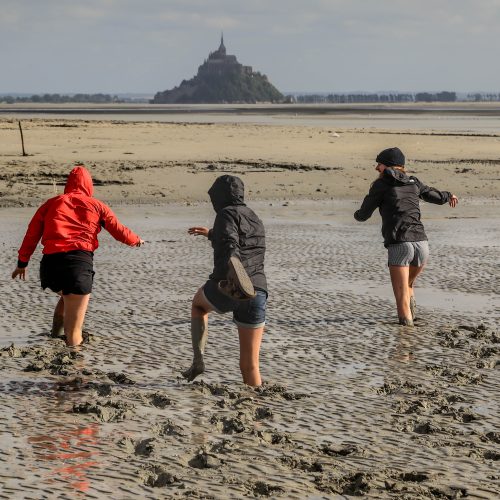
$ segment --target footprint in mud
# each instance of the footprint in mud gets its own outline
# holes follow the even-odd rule
[[[230,399],[237,399],[242,397],[240,392],[233,391],[223,385],[214,384],[206,383],[202,381],[196,381],[188,386],[204,394],[210,394],[214,396],[221,396],[226,397]]]
[[[465,385],[474,384],[476,385],[483,381],[486,377],[484,374],[478,374],[475,372],[469,371],[462,369],[453,369],[446,366],[428,365],[424,368],[428,371],[435,375],[445,378],[451,383],[458,385]]]
[[[214,453],[218,454],[223,453],[229,453],[235,451],[239,449],[238,445],[231,440],[229,439],[224,439],[222,440],[212,444],[210,450]]]
[[[384,382],[383,386],[376,390],[377,394],[386,395],[391,395],[399,393],[404,394],[421,394],[426,393],[421,384],[416,384],[406,381],[402,381],[397,379]]]
[[[281,444],[285,445],[286,444],[291,444],[292,442],[290,435],[286,433],[281,433],[277,431],[259,430],[257,431],[253,431],[253,434],[257,436],[266,443],[274,445]]]
[[[157,488],[170,487],[183,487],[183,483],[174,475],[169,472],[164,466],[153,465],[139,472],[139,476],[143,479],[145,485],[151,487]]]
[[[292,456],[284,455],[280,457],[280,461],[285,465],[292,469],[298,469],[307,472],[324,472],[324,465],[316,459],[312,460],[305,459],[301,458],[296,458]]]
[[[158,424],[155,428],[158,435],[163,437],[168,436],[177,436],[179,437],[187,435],[185,431],[181,426],[174,424],[171,420],[167,419],[164,423]]]
[[[493,346],[481,346],[471,352],[471,355],[476,358],[490,358],[500,353],[500,348]]]
[[[146,396],[143,396],[143,398],[147,403],[156,408],[163,409],[172,404],[172,401],[164,394],[157,392],[156,393],[150,394]]]
[[[211,469],[220,468],[224,462],[215,455],[210,453],[208,453],[204,450],[200,450],[195,457],[188,461],[188,465],[193,468],[202,469]]]
[[[63,351],[55,352],[46,352],[48,351],[38,353],[33,361],[25,367],[24,371],[29,372],[37,372],[47,370],[53,375],[67,375],[74,374],[73,366],[76,360],[83,357],[79,352],[64,349]]]
[[[14,343],[13,342],[10,346],[6,347],[0,349],[0,357],[4,356],[7,357],[16,358],[20,358],[24,357],[28,355],[29,351],[28,349],[16,347]]]
[[[286,491],[282,487],[278,486],[272,485],[263,481],[258,481],[254,483],[247,483],[247,487],[250,491],[255,497],[271,497],[277,496],[284,493]]]
[[[406,422],[397,422],[393,424],[395,430],[402,432],[413,432],[413,433],[429,435],[443,432],[443,429],[435,424],[429,420],[421,421],[410,420]]]
[[[257,394],[263,397],[269,397],[274,399],[281,398],[290,401],[297,400],[305,398],[310,397],[308,394],[296,393],[288,391],[285,387],[275,384],[264,384],[263,385],[254,389]]]
[[[135,455],[146,457],[150,457],[155,452],[157,445],[154,438],[148,438],[140,441],[135,444],[134,451]]]
[[[484,452],[484,455],[483,455],[485,459],[495,461],[499,461],[500,459],[500,452],[488,450]]]
[[[500,432],[495,432],[491,431],[493,432],[488,432],[485,436],[486,439],[495,443],[500,444]]]
[[[73,378],[67,378],[59,381],[55,383],[54,387],[56,391],[67,392],[80,391],[89,387],[85,383],[83,377],[77,376]]]
[[[123,373],[115,372],[108,372],[106,374],[108,378],[117,384],[124,385],[134,385],[136,382],[133,380],[127,375]]]
[[[88,383],[86,387],[90,388],[96,391],[99,397],[106,397],[111,395],[112,393],[112,389],[111,384],[90,382],[91,383]]]
[[[349,474],[339,477],[326,477],[322,475],[316,476],[314,480],[315,485],[318,490],[330,493],[357,496],[363,496],[370,492],[375,485],[374,476],[373,474],[364,472],[354,472],[356,473]]]
[[[131,455],[135,453],[135,444],[133,440],[131,438],[127,437],[122,437],[122,438],[118,440],[116,444],[121,448],[125,450],[126,452],[127,453]]]
[[[361,448],[354,444],[341,444],[340,446],[336,446],[330,443],[323,443],[320,448],[321,452],[329,456],[335,457],[348,456],[356,454],[357,455],[361,455],[363,452]]]
[[[220,417],[213,415],[210,420],[210,423],[216,426],[218,430],[222,431],[225,434],[232,434],[241,433],[245,431],[245,425],[239,415],[236,417]]]
[[[481,369],[494,369],[500,366],[500,359],[479,359],[476,364],[476,368]]]
[[[72,410],[74,413],[91,414],[95,415],[97,419],[103,422],[116,422],[124,420],[132,415],[134,407],[122,402],[109,400],[103,403],[99,401],[93,403],[87,402],[74,405]]]

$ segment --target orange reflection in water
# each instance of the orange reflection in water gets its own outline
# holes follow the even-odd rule
[[[36,455],[40,460],[51,461],[59,460],[64,461],[75,460],[76,462],[54,469],[53,474],[60,477],[65,480],[76,489],[82,492],[86,492],[90,488],[90,483],[86,475],[88,469],[97,465],[98,463],[92,460],[80,461],[82,459],[88,459],[97,455],[98,451],[83,451],[79,448],[83,446],[95,445],[99,444],[98,433],[99,435],[99,425],[95,423],[87,426],[48,435],[39,435],[28,438],[28,442],[32,445]]]

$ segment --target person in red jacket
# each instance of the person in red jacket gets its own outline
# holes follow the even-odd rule
[[[103,226],[116,240],[131,246],[140,246],[145,242],[129,229],[120,223],[110,208],[104,203],[93,197],[93,183],[90,173],[82,166],[76,166],[69,174],[65,188],[64,194],[51,198],[40,207],[32,218],[18,254],[18,264],[11,277],[25,280],[28,263],[40,240],[44,248],[40,266],[40,280],[43,289],[49,288],[61,296],[55,308],[52,329],[52,336],[59,336],[64,332],[67,346],[76,346],[82,343],[82,328],[93,284],[93,253],[98,247],[97,236]]]

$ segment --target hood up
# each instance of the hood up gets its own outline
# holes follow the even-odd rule
[[[82,166],[75,166],[72,170],[68,176],[64,192],[66,194],[79,192],[90,197],[93,195],[93,184],[92,179],[90,174],[86,168]]]
[[[217,178],[212,186],[209,190],[208,193],[215,211],[218,212],[227,206],[244,205],[244,185],[241,179],[237,177],[229,175],[224,175]]]
[[[394,169],[390,168],[385,168],[382,179],[387,183],[394,186],[401,185],[410,185],[416,183],[414,178],[399,170]]]

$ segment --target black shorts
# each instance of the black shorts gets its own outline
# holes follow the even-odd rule
[[[57,293],[62,291],[63,295],[71,294],[86,295],[91,293],[94,273],[93,268],[93,253],[87,251],[76,250],[72,251],[53,254],[43,255],[40,265],[40,277],[41,285],[44,290],[48,288]]]

